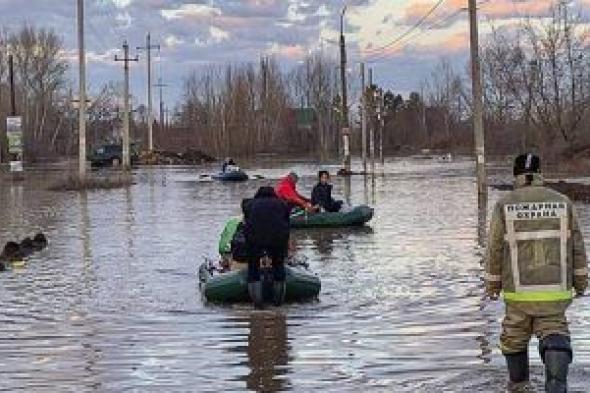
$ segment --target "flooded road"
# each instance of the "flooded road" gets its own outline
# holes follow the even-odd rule
[[[0,183],[0,242],[32,235],[40,229],[49,234],[50,248],[32,257],[24,268],[0,274],[0,392],[199,392],[250,391],[345,392],[349,391],[420,392],[505,392],[506,373],[503,359],[497,347],[503,303],[483,300],[482,251],[477,244],[477,215],[473,163],[464,160],[447,163],[407,159],[388,162],[383,175],[372,178],[354,177],[350,185],[350,199],[353,204],[368,203],[376,208],[376,216],[367,228],[295,232],[298,250],[322,278],[321,301],[256,312],[247,306],[223,307],[203,304],[197,286],[197,268],[204,256],[215,256],[218,236],[227,217],[239,213],[239,201],[273,180],[258,180],[236,185],[196,181],[204,168],[148,168],[135,171],[136,184],[129,189],[80,193],[54,193],[45,189],[61,172],[33,170],[24,184]],[[582,298],[569,311],[575,356],[571,374],[571,392],[586,392],[590,372],[590,299]],[[304,175],[300,189],[310,194],[318,165],[298,163],[293,166]],[[294,167],[269,165],[249,166],[249,171],[275,179]],[[541,393],[544,373],[535,346],[531,345],[533,383]],[[590,240],[590,205],[577,205],[586,237]],[[343,179],[334,178],[336,195],[346,187]],[[502,193],[491,191],[489,209]]]

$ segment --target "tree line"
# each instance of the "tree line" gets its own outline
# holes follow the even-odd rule
[[[338,60],[322,53],[314,53],[288,70],[274,59],[264,57],[255,62],[211,66],[189,72],[183,81],[183,92],[167,123],[154,125],[156,148],[180,151],[190,147],[218,156],[249,156],[262,153],[309,155],[325,158],[338,156],[340,149],[340,131],[342,123],[339,71]],[[590,112],[590,58],[588,50],[588,34],[579,15],[558,1],[548,19],[523,19],[510,29],[495,28],[483,42],[481,50],[484,87],[486,142],[490,154],[507,154],[522,150],[535,150],[555,159],[590,149]],[[355,78],[349,78],[353,153],[360,153],[360,97],[364,93],[368,127],[374,127],[377,138],[382,134],[385,154],[411,153],[425,148],[467,153],[473,150],[471,112],[472,102],[468,67],[459,70],[446,60],[441,60],[417,91],[405,97],[382,86],[370,86],[362,93]],[[10,112],[7,57],[10,52],[14,58],[17,111],[23,118],[26,159],[75,155],[77,150],[77,109],[62,41],[54,31],[24,26],[17,32],[0,31],[0,117],[4,119]],[[93,96],[88,111],[88,139],[91,146],[118,139],[121,125],[121,85],[107,81]],[[131,124],[132,137],[140,146],[147,147],[147,114],[143,105],[136,105]],[[0,123],[0,142],[2,157],[6,157],[5,121]]]

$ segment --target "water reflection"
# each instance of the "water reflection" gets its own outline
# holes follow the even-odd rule
[[[481,247],[485,246],[487,239],[486,240],[487,234],[487,223],[488,201],[488,197],[487,193],[482,193],[478,195],[478,225],[477,227],[478,243]]]
[[[248,342],[247,349],[249,373],[246,378],[247,388],[251,390],[263,392],[275,392],[284,390],[289,386],[288,373],[289,353],[290,349],[288,339],[286,316],[282,311],[271,311],[250,312]]]
[[[358,241],[358,237],[372,235],[374,232],[373,228],[369,226],[364,226],[360,227],[335,229],[310,229],[303,231],[296,231],[293,233],[293,237],[297,244],[301,244],[310,239],[313,247],[321,256],[328,257],[332,255],[337,244],[341,242],[354,241]],[[355,239],[351,241],[350,237],[355,237]]]
[[[83,281],[85,284],[87,293],[90,297],[92,289],[96,286],[96,273],[93,264],[91,243],[91,227],[88,203],[88,195],[85,191],[79,194],[80,214],[80,233],[82,237],[82,259],[83,267],[82,271],[83,277]]]
[[[344,195],[346,204],[350,205],[351,203],[351,191],[352,193],[351,180],[352,182],[351,176],[344,176]]]
[[[134,254],[134,238],[135,216],[133,207],[133,203],[130,186],[125,189],[125,199],[126,203],[125,216],[126,230],[125,232],[127,236],[127,248],[130,258],[133,258]]]

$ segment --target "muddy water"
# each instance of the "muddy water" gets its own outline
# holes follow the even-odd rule
[[[77,193],[54,193],[45,191],[47,184],[62,175],[59,171],[33,170],[23,184],[0,183],[0,242],[23,237],[41,229],[49,234],[50,248],[30,258],[24,268],[0,274],[0,391],[49,392],[153,392],[290,391],[501,392],[505,390],[505,367],[497,346],[503,304],[482,300],[482,252],[477,245],[477,219],[472,164],[466,160],[447,163],[407,159],[389,162],[383,174],[371,179],[353,178],[350,184],[351,203],[368,203],[376,207],[376,216],[367,229],[295,232],[298,251],[309,259],[312,268],[322,277],[321,301],[254,313],[249,306],[221,307],[204,304],[198,294],[196,268],[204,256],[215,256],[216,240],[226,218],[239,212],[239,201],[270,181],[260,180],[234,185],[197,181],[199,173],[208,168],[140,169],[135,172],[136,185],[124,190]],[[572,392],[586,392],[590,362],[590,301],[586,298],[576,302],[569,313],[576,352],[571,379]],[[310,192],[318,165],[295,163],[278,167],[270,164],[249,165],[251,172],[275,179],[294,166],[304,176],[301,188]],[[535,347],[531,345],[534,386],[541,392],[543,372]],[[585,233],[590,236],[590,208],[581,204],[579,208]],[[343,179],[335,179],[335,191],[347,189]],[[492,191],[492,202],[502,194]]]

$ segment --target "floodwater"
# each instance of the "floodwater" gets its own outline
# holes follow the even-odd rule
[[[503,304],[482,299],[482,251],[477,244],[477,216],[473,163],[464,159],[452,162],[408,159],[391,161],[375,178],[352,177],[349,196],[353,204],[368,203],[376,208],[376,216],[367,228],[295,232],[298,250],[322,278],[320,301],[255,312],[247,305],[226,307],[204,304],[197,289],[197,266],[205,256],[215,257],[217,237],[227,217],[239,213],[239,201],[272,180],[257,180],[239,185],[197,181],[199,173],[212,168],[147,168],[134,171],[136,184],[128,189],[82,193],[58,193],[46,191],[47,185],[64,174],[58,171],[33,169],[24,183],[0,182],[0,243],[42,230],[49,234],[50,248],[30,258],[24,268],[0,274],[0,392],[190,392],[252,391],[343,392],[504,392],[506,387],[506,366],[497,347]],[[575,356],[570,379],[572,392],[585,392],[590,375],[590,300],[579,299],[569,311]],[[275,179],[294,167],[303,175],[301,189],[310,192],[318,165],[298,163],[277,165],[270,163],[247,166],[251,172]],[[538,392],[543,391],[543,370],[533,341],[531,348],[533,384]],[[584,232],[590,237],[590,207],[578,205]],[[336,194],[347,188],[344,179],[334,179]],[[501,168],[491,168],[495,178],[503,178]],[[492,203],[501,193],[490,193]]]

